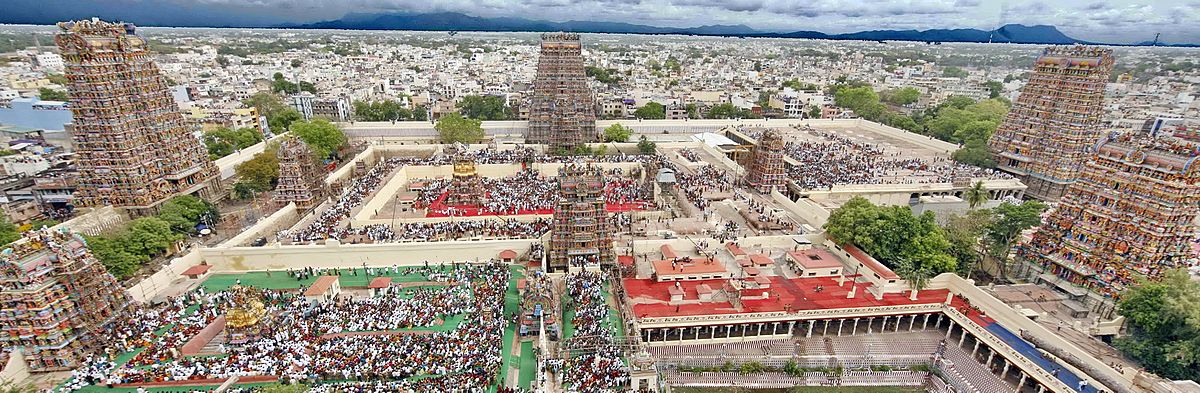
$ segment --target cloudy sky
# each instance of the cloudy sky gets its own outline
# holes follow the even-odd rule
[[[453,11],[481,17],[518,17],[559,21],[575,20],[614,21],[669,27],[689,27],[713,24],[742,24],[764,31],[814,30],[829,33],[841,33],[875,29],[994,28],[999,23],[1050,24],[1077,39],[1107,42],[1134,42],[1152,40],[1155,32],[1162,32],[1164,41],[1200,43],[1200,0],[791,0],[264,0],[0,0],[0,23],[34,23],[95,15],[149,25],[260,25],[265,26],[336,19],[348,13]]]

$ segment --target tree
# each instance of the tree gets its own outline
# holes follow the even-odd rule
[[[915,269],[928,269],[932,275],[957,269],[957,262],[949,252],[951,247],[931,212],[915,217],[907,206],[877,206],[862,197],[854,197],[832,212],[824,227],[829,238],[840,244],[853,244],[890,267],[897,267],[901,260],[912,264]]]
[[[958,262],[959,269],[958,274],[969,279],[974,271],[978,269],[979,264],[984,256],[980,241],[995,219],[993,212],[989,209],[969,210],[965,215],[951,214],[947,219],[943,231],[947,240],[951,246],[949,252]]]
[[[996,164],[991,152],[986,145],[986,142],[977,140],[967,141],[964,147],[957,150],[952,154],[952,159],[958,162],[966,164],[973,165],[984,168],[995,168]]]
[[[641,136],[637,145],[639,152],[644,155],[653,154],[656,149],[656,144],[653,142],[648,140],[646,135]]]
[[[235,190],[240,183],[241,190],[237,190],[240,194],[244,194],[244,196],[273,189],[275,183],[278,179],[279,175],[279,164],[276,151],[272,149],[268,149],[257,154],[249,160],[240,164],[235,167],[235,173],[239,179],[237,184],[235,184]]]
[[[814,105],[809,108],[808,115],[810,119],[820,119],[822,116],[822,107]]]
[[[797,91],[807,91],[816,90],[819,88],[814,84],[799,81],[798,79],[792,79],[782,83],[782,86],[786,88],[790,88]]]
[[[347,138],[338,126],[323,118],[318,118],[311,121],[298,121],[293,123],[290,127],[290,133],[306,143],[313,152],[314,156],[319,159],[324,159],[330,156],[330,154],[347,142]]]
[[[39,99],[47,101],[68,101],[68,94],[65,92],[43,87],[38,89],[38,95]]]
[[[45,76],[51,83],[62,86],[66,86],[70,81],[62,74],[54,73],[50,73]]]
[[[665,106],[656,102],[649,102],[636,110],[634,113],[635,117],[642,119],[665,119],[666,117]]]
[[[966,190],[964,195],[970,209],[974,209],[979,206],[987,202],[989,198],[988,191],[985,187],[982,181],[977,181],[974,185]]]
[[[456,113],[451,113],[443,116],[439,119],[435,127],[439,134],[442,143],[450,144],[455,143],[464,143],[469,144],[482,142],[485,137],[485,134],[481,126],[481,121],[479,120],[465,118]]]
[[[1007,275],[1008,256],[1009,252],[1022,231],[1041,224],[1041,213],[1046,209],[1046,205],[1039,201],[1029,200],[1018,204],[1008,203],[1003,203],[992,209],[996,217],[995,222],[990,226],[985,238],[988,243],[991,256],[997,260],[998,272],[998,278],[1003,279]]]
[[[928,281],[933,275],[928,267],[920,267],[908,260],[903,259],[897,262],[895,272],[903,279],[907,282],[911,290],[910,295],[910,300],[916,300],[917,296],[917,292],[925,287]]]
[[[950,77],[961,78],[966,77],[970,74],[968,72],[958,67],[950,66],[943,69],[943,77]]]
[[[633,132],[633,130],[618,123],[615,123],[604,129],[604,140],[607,142],[628,142]]]
[[[372,101],[368,102],[364,101],[356,101],[353,103],[355,119],[362,121],[392,121],[407,120],[413,118],[413,112],[403,107],[401,103],[395,100],[387,99],[388,100]]]
[[[1004,89],[1003,83],[996,81],[987,81],[984,85],[989,91],[989,98],[994,99],[999,98]]]
[[[155,217],[142,217],[131,221],[120,243],[134,254],[143,255],[150,257],[161,255],[176,241],[182,239],[183,235],[173,232],[170,224],[161,218]]]
[[[264,136],[257,130],[252,128],[244,128],[233,130],[226,128],[219,128],[204,133],[202,139],[208,151],[210,158],[214,160],[231,154],[236,150],[244,149],[262,141]]]
[[[686,112],[689,119],[697,119],[701,118],[699,109],[697,105],[693,103],[689,103],[684,106]]]
[[[255,107],[260,115],[265,116],[269,118],[288,108],[289,108],[278,95],[267,92],[258,92],[243,101],[243,105],[250,107]]]
[[[273,117],[268,117],[268,127],[275,132],[280,133],[290,130],[292,124],[303,119],[303,115],[294,108],[288,107],[277,114]]]
[[[218,65],[223,68],[228,67],[230,63],[230,61],[226,56],[222,55],[218,55],[215,60]]]
[[[918,101],[921,93],[918,89],[911,87],[905,87],[898,89],[890,90],[886,91],[881,95],[881,99],[886,102],[896,105],[906,105],[914,103]]]
[[[293,59],[292,61],[291,59],[290,66],[293,68],[298,68],[302,65],[302,61],[299,59]]]
[[[608,68],[607,69],[593,66],[585,66],[585,72],[587,76],[591,77],[601,83],[613,85],[620,82],[621,80],[616,69]]]
[[[723,119],[746,118],[749,111],[744,110],[730,103],[721,103],[723,104],[716,105],[710,108],[705,115],[706,118],[711,119]]]
[[[1200,380],[1200,334],[1200,283],[1191,279],[1185,269],[1174,269],[1166,272],[1157,280],[1140,279],[1136,285],[1123,292],[1117,304],[1117,312],[1128,319],[1128,334],[1114,340],[1115,347],[1136,360],[1148,370],[1168,379],[1177,380]]]
[[[507,107],[503,98],[496,96],[483,96],[474,95],[464,97],[457,105],[461,114],[465,117],[470,119],[485,120],[507,120],[511,118],[512,114],[511,108]]]
[[[162,204],[159,209],[158,217],[168,223],[173,231],[180,233],[194,233],[196,225],[202,222],[215,222],[219,217],[219,213],[215,205],[200,198],[190,195],[181,195],[172,198]]]
[[[21,236],[16,225],[12,222],[7,215],[2,215],[0,218],[0,245],[5,245],[13,242],[20,238]]]
[[[106,269],[118,279],[124,279],[131,276],[145,263],[149,261],[149,256],[136,254],[124,246],[118,238],[106,236],[85,236],[90,250]]]
[[[877,120],[884,114],[886,107],[880,101],[878,94],[869,86],[845,88],[838,89],[835,95],[835,104],[840,107],[850,109],[863,118],[869,120]]]

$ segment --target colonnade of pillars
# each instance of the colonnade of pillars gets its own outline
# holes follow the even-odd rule
[[[908,331],[945,330],[946,345],[957,345],[1001,379],[1020,387],[1017,392],[1034,393],[1044,393],[1045,387],[1016,367],[1007,359],[942,313],[908,315],[826,319],[724,324],[716,325],[641,329],[641,339],[650,344],[686,344],[702,340],[706,342],[739,341],[743,339],[827,336],[841,336]]]

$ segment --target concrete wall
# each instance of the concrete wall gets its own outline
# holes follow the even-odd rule
[[[103,206],[105,207],[96,208],[86,213],[54,226],[52,228],[56,230],[65,228],[75,232],[94,236],[123,227],[131,219],[124,211],[116,209],[111,206]]]
[[[266,147],[272,142],[279,140],[284,134],[279,134],[272,138],[261,142],[214,161],[220,172],[222,180],[232,178],[235,174],[236,166],[251,159],[257,154],[266,150]]]
[[[427,261],[431,263],[447,263],[457,261],[480,261],[494,258],[503,250],[510,249],[522,255],[528,252],[535,239],[495,240],[397,243],[387,244],[338,244],[335,240],[323,245],[298,245],[288,246],[204,248],[199,251],[203,261],[213,266],[212,272],[239,272],[271,269],[278,270],[311,266],[328,268],[332,267],[377,266],[418,266]]]
[[[243,231],[237,235],[221,243],[220,246],[233,246],[246,245],[260,237],[265,237],[269,238],[279,231],[290,227],[299,221],[300,217],[299,213],[294,203],[290,203],[272,214],[260,220],[252,226]]]
[[[787,196],[782,194],[778,190],[774,190],[771,195],[772,199],[777,203],[786,211],[792,214],[818,231],[829,218],[830,212],[819,205],[805,198],[801,198],[795,201],[790,200]]]
[[[140,302],[148,302],[176,283],[188,279],[180,275],[190,267],[201,264],[201,249],[195,248],[188,253],[173,259],[161,269],[132,286],[126,289],[127,294],[134,300]]]
[[[30,370],[22,351],[11,351],[8,360],[0,374],[0,384],[8,384],[8,387],[18,387],[30,382]]]

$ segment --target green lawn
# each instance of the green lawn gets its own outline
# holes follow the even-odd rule
[[[209,292],[226,290],[240,280],[242,285],[277,290],[297,288],[310,285],[317,280],[317,275],[304,280],[298,280],[288,275],[286,271],[274,271],[270,272],[252,272],[232,274],[213,274],[201,285]],[[417,274],[379,274],[366,276],[359,267],[357,275],[344,271],[339,280],[340,285],[344,287],[365,287],[373,279],[377,277],[391,277],[394,282],[415,282],[428,281],[423,275]]]
[[[521,344],[521,348],[520,369],[519,373],[518,386],[523,389],[529,389],[536,375],[536,357],[534,353],[533,342],[528,341]]]

